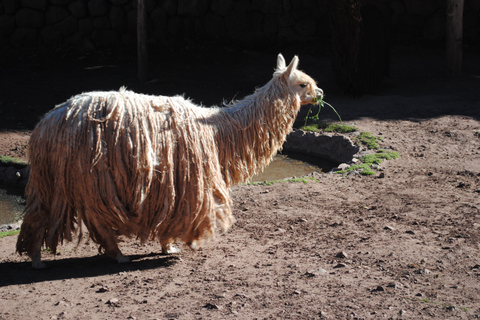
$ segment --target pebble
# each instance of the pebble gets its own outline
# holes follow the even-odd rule
[[[347,253],[346,253],[342,251],[336,254],[337,259],[338,258],[346,258],[348,257]]]
[[[343,263],[339,263],[332,268],[342,268],[347,267],[347,265]]]

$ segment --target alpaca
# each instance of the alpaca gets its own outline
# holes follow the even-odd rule
[[[19,254],[26,252],[31,259],[33,268],[44,268],[45,264],[41,261],[41,248],[43,244],[55,254],[59,242],[72,241],[72,236],[76,231],[81,236],[81,227],[85,225],[92,240],[99,245],[99,250],[121,263],[130,261],[118,248],[118,236],[136,236],[140,241],[159,240],[163,254],[175,249],[170,244],[181,242],[191,247],[200,246],[204,240],[215,238],[216,232],[225,232],[234,222],[231,210],[230,187],[247,180],[266,166],[281,147],[291,129],[301,105],[310,103],[324,94],[312,78],[297,69],[299,59],[295,56],[288,66],[280,53],[273,79],[250,95],[223,108],[197,106],[181,96],[166,97],[137,94],[121,88],[119,92],[92,92],[80,94],[57,106],[43,117],[32,133],[29,150],[31,171],[26,190],[27,203],[16,249]]]

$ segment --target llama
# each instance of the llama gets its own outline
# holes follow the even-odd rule
[[[41,261],[41,248],[43,244],[55,254],[59,242],[70,241],[76,232],[81,239],[82,224],[86,226],[93,241],[99,245],[99,250],[121,263],[131,261],[119,251],[117,236],[137,237],[142,243],[148,240],[159,240],[163,253],[174,251],[173,243],[183,243],[191,247],[200,246],[203,241],[214,238],[217,233],[226,231],[234,221],[231,209],[230,187],[247,180],[266,166],[281,147],[291,129],[301,105],[310,103],[324,94],[312,78],[297,69],[299,59],[295,56],[288,66],[280,53],[273,79],[250,95],[223,108],[197,106],[181,96],[166,97],[137,94],[122,88],[117,92],[92,92],[80,94],[57,106],[43,117],[32,132],[29,149],[31,173],[26,189],[27,203],[16,249],[19,254],[26,252],[31,259],[33,268],[44,268],[45,264]]]

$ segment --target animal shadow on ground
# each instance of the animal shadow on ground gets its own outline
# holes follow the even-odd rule
[[[8,262],[0,263],[0,287],[11,285],[16,285],[58,280],[81,278],[86,278],[139,270],[160,269],[175,265],[180,259],[175,256],[166,256],[159,253],[152,253],[140,255],[131,255],[132,262],[124,264],[119,264],[114,260],[102,255],[82,258],[64,258],[57,260],[47,261],[47,269],[37,270],[31,268],[31,262]]]

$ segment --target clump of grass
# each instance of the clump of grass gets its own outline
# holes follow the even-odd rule
[[[374,175],[375,173],[371,167],[371,165],[364,163],[360,164],[356,164],[349,167],[344,170],[334,172],[340,174],[346,174],[349,172],[358,170],[362,175]]]
[[[304,124],[306,127],[308,119],[310,119],[314,121],[318,121],[320,112],[322,108],[326,105],[328,106],[335,112],[339,119],[342,124],[344,124],[343,123],[340,116],[333,106],[325,101],[324,102],[323,97],[319,97],[321,98],[316,98],[313,100],[313,104],[315,104],[319,106],[318,111],[315,115],[311,116],[310,115],[312,112],[312,106],[310,106],[310,108],[308,112],[306,117],[305,118],[305,122]]]
[[[356,138],[369,149],[378,149],[379,147],[378,141],[383,141],[383,138],[378,136],[373,136],[371,132],[363,132]]]
[[[0,165],[3,166],[7,166],[24,167],[28,165],[26,162],[20,159],[8,156],[0,156]]]
[[[376,164],[380,164],[384,158],[386,160],[396,159],[400,156],[397,152],[384,150],[380,150],[376,153],[366,155],[360,159],[364,164],[368,164],[371,165]]]
[[[304,125],[299,128],[300,129],[305,131],[318,132],[323,129],[326,132],[347,133],[354,132],[358,130],[355,126],[346,124],[337,124],[315,123],[311,123],[313,124]]]
[[[5,237],[15,235],[19,233],[21,231],[19,230],[13,230],[11,231],[6,231],[0,232],[0,239]]]
[[[357,128],[353,126],[345,124],[330,124],[323,130],[326,132],[348,133],[354,132],[357,131]]]

